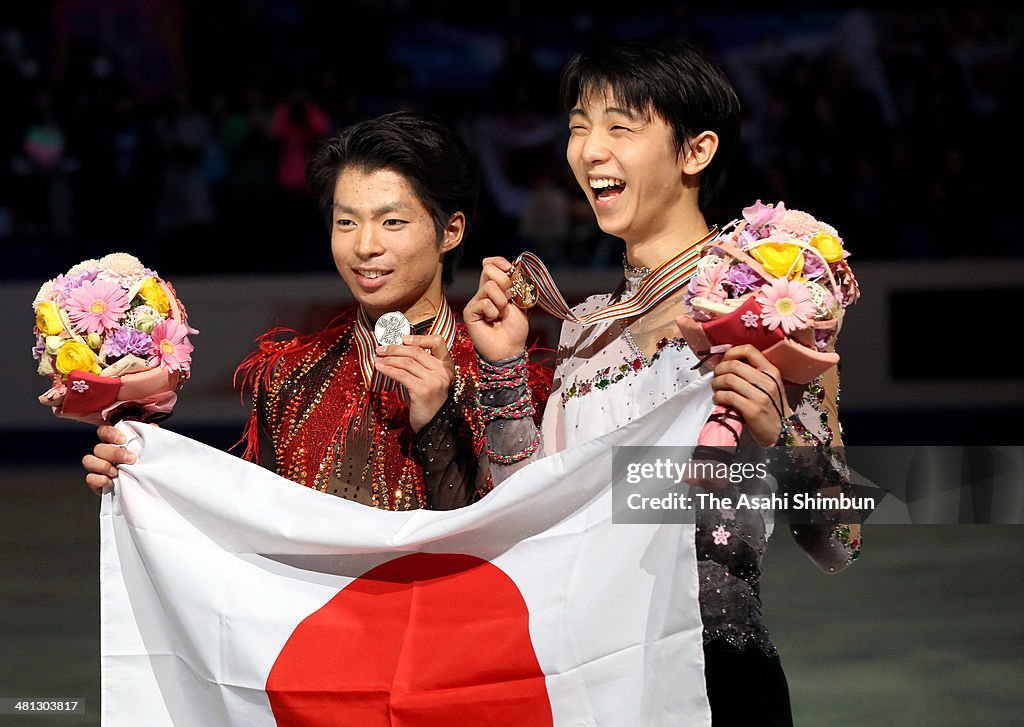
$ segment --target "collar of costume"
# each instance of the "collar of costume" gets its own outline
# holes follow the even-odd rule
[[[356,318],[354,330],[354,340],[364,384],[369,391],[397,391],[400,398],[405,399],[406,393],[403,387],[395,381],[377,371],[373,365],[375,348],[377,344],[372,323],[364,308],[360,307]],[[438,312],[425,335],[439,335],[446,341],[446,347],[450,350],[455,340],[455,319],[446,298],[442,296]]]
[[[590,325],[600,322],[640,316],[653,308],[687,283],[695,270],[703,247],[719,235],[718,227],[713,227],[706,235],[692,243],[676,255],[650,271],[633,294],[626,299],[583,316],[577,316],[568,305],[542,261],[530,252],[524,252],[515,260],[511,273],[516,274],[520,284],[531,288],[536,298],[536,304],[549,313],[561,319],[584,325]]]

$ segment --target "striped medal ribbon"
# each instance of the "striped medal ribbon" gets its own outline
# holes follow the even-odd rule
[[[405,390],[399,383],[377,371],[373,366],[374,352],[377,342],[374,332],[374,327],[364,309],[360,307],[355,321],[354,332],[358,361],[364,384],[369,391],[397,391],[400,398],[404,400],[407,398]],[[446,298],[442,296],[439,309],[429,329],[424,335],[440,335],[445,341],[446,347],[450,350],[455,341],[456,329],[455,318]]]
[[[703,246],[719,234],[718,227],[713,227],[706,235],[693,243],[680,253],[655,268],[643,282],[635,294],[625,301],[617,303],[584,316],[575,315],[558,289],[549,271],[538,257],[529,252],[524,252],[517,258],[509,272],[512,282],[509,292],[510,300],[519,307],[526,309],[536,305],[557,318],[585,325],[641,315],[650,310],[685,284],[696,269]]]

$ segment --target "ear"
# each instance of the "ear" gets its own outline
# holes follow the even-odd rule
[[[716,152],[719,145],[719,137],[714,131],[704,131],[691,138],[683,151],[682,160],[682,173],[692,176],[698,174],[704,170],[711,161]]]
[[[463,212],[457,210],[449,220],[443,232],[440,248],[440,252],[445,253],[457,247],[461,242],[465,230],[466,222],[466,218]]]

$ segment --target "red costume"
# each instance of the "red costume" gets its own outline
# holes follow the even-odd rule
[[[473,345],[463,324],[456,324],[446,301],[435,319],[414,327],[414,333],[443,335],[458,371],[448,399],[432,420],[417,433],[410,428],[404,390],[393,381],[375,372],[372,366],[373,339],[368,317],[362,312],[311,336],[277,328],[258,338],[259,349],[244,360],[236,372],[245,391],[254,394],[254,405],[243,439],[247,444],[243,457],[258,463],[297,483],[384,509],[451,509],[472,503],[493,488],[477,394],[477,361]],[[550,386],[550,370],[533,364],[530,377],[536,412],[542,412]],[[281,333],[293,334],[291,338],[278,340]]]

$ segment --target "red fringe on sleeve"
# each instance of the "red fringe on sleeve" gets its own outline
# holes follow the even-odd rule
[[[255,339],[256,350],[245,357],[235,370],[232,381],[233,387],[239,389],[240,397],[244,404],[246,394],[251,398],[251,411],[244,427],[242,437],[229,450],[233,450],[244,443],[245,448],[241,455],[243,459],[254,462],[259,462],[259,435],[257,398],[260,391],[265,391],[270,384],[272,373],[283,355],[304,349],[316,341],[311,338],[303,343],[299,331],[285,327],[275,327]],[[283,334],[288,338],[280,338]]]
[[[246,393],[252,398],[252,407],[240,440],[230,447],[229,452],[244,443],[245,447],[241,457],[249,461],[259,462],[259,435],[257,398],[259,393],[269,387],[274,372],[282,357],[300,352],[319,342],[323,336],[354,317],[354,310],[346,309],[334,317],[324,329],[312,334],[304,334],[293,328],[281,326],[274,327],[255,339],[256,349],[242,360],[233,374],[233,387],[240,390],[240,397],[244,403]]]

